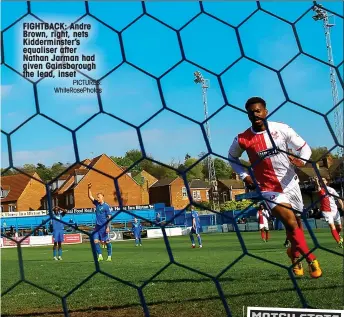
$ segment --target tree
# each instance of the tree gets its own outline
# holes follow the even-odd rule
[[[46,167],[44,164],[38,163],[37,166],[36,171],[40,177],[45,183],[53,178],[51,169]]]
[[[155,166],[155,165],[152,161],[148,160],[144,159],[146,160],[143,160],[143,161],[139,163],[141,170],[144,170],[150,174],[154,176]]]
[[[217,158],[214,159],[214,165],[217,179],[226,179],[231,178],[232,174],[232,169],[228,163],[221,159]]]
[[[130,150],[126,152],[124,157],[132,161],[133,163],[136,162],[142,158],[142,154],[140,150],[135,149],[131,149],[133,150]]]
[[[140,173],[136,175],[132,178],[138,183],[138,184],[142,186],[144,183],[144,179]]]
[[[328,152],[328,148],[326,147],[313,147],[315,148],[311,148],[312,152],[310,159],[315,162],[322,158],[325,154],[329,154],[330,157],[334,158],[338,158],[338,155],[336,154],[329,153]]]
[[[29,174],[32,174],[36,172],[36,166],[33,164],[24,164],[22,168],[23,171]]]
[[[124,168],[126,168],[132,165],[133,163],[133,161],[126,157],[117,157],[111,156],[110,158],[118,165]]]
[[[219,158],[216,158],[212,161],[214,161],[214,165],[216,176],[219,179],[226,179],[231,178],[232,174],[232,169],[228,162],[224,160]],[[208,170],[208,157],[202,161],[203,165],[203,167],[202,171],[205,178],[208,178],[209,173]]]
[[[68,166],[63,164],[64,163],[59,162],[58,163],[54,163],[51,168],[52,179],[53,178],[55,178],[62,173],[68,168]]]
[[[170,178],[175,178],[178,176],[176,172],[173,170],[164,166],[158,164],[154,164],[154,168],[150,174],[157,178],[157,179]]]
[[[220,205],[220,211],[225,212],[223,211],[238,210],[243,210],[249,207],[252,203],[252,201],[250,200],[245,200],[245,199],[241,201],[228,201]]]
[[[9,169],[10,170],[8,170],[4,173],[2,172],[6,169],[1,168],[1,176],[6,176],[13,175],[18,173],[17,171]]]
[[[200,162],[187,172],[187,178],[188,180],[195,179],[204,179],[203,168],[203,166],[201,162]],[[194,164],[197,160],[196,158],[190,158],[186,160],[180,170],[182,171],[188,168]]]
[[[207,201],[201,201],[200,204],[201,205],[205,207],[205,208],[212,209],[213,208],[212,203],[213,202]]]

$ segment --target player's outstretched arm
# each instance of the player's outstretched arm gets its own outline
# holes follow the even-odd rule
[[[318,177],[314,177],[310,179],[314,182],[315,187],[315,191],[317,192],[321,191],[321,188]]]
[[[342,199],[338,199],[338,203],[341,209],[344,210],[344,204]]]
[[[92,201],[93,204],[94,200],[94,196],[93,198],[91,190],[92,184],[93,183],[88,183],[88,195],[89,199]]]

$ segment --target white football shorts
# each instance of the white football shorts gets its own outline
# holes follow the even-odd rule
[[[341,220],[340,215],[338,210],[336,211],[326,212],[322,212],[323,217],[324,217],[326,222],[330,224],[341,224]]]
[[[266,199],[267,199],[266,202],[269,206],[271,210],[278,204],[285,203],[287,203],[291,205],[296,216],[301,216],[302,211],[304,206],[301,191],[298,183],[295,183],[295,185],[289,188],[289,187],[285,188],[283,192],[282,193],[278,192],[262,192],[262,196]]]

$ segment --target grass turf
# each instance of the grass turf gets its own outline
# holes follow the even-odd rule
[[[233,316],[243,316],[243,307],[251,306],[274,307],[302,307],[301,301],[286,270],[256,258],[255,256],[285,265],[290,265],[283,246],[285,234],[281,232],[271,232],[271,240],[267,243],[262,243],[259,232],[241,233],[249,253],[253,256],[246,255],[227,271],[223,271],[228,265],[244,254],[235,233],[209,234],[202,235],[204,249],[191,249],[188,236],[169,238],[175,261],[181,265],[171,264],[142,289],[151,316],[189,316],[193,314],[200,316],[225,316],[226,312],[215,284],[211,278],[188,270],[184,265],[214,276],[223,272],[218,280]],[[85,316],[143,316],[140,298],[136,289],[107,276],[109,274],[139,286],[170,262],[163,239],[143,240],[143,247],[135,247],[133,241],[113,242],[113,262],[100,262],[100,267],[104,274],[98,272],[78,288],[66,298],[70,316],[74,317]],[[95,271],[95,266],[89,243],[76,245],[66,245],[63,249],[63,261],[52,261],[52,247],[42,247],[22,248],[25,282],[21,283],[2,297],[2,316],[63,316],[62,303],[61,299],[32,285],[43,287],[61,296],[65,295]],[[343,250],[338,248],[328,230],[323,229],[315,232],[321,246],[338,253],[338,255],[319,249],[315,252],[323,270],[323,277],[316,280],[310,279],[304,260],[305,276],[296,281],[305,300],[312,308],[344,309],[343,284]],[[18,253],[16,249],[3,249],[1,258],[2,272],[1,285],[3,293],[21,278],[18,262]],[[311,239],[307,235],[308,245],[313,246]],[[102,252],[106,256],[106,248]]]

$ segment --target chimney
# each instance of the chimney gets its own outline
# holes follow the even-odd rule
[[[326,156],[326,157],[322,159],[323,163],[323,166],[326,168],[330,168],[332,166],[333,162],[333,158],[329,155]]]

